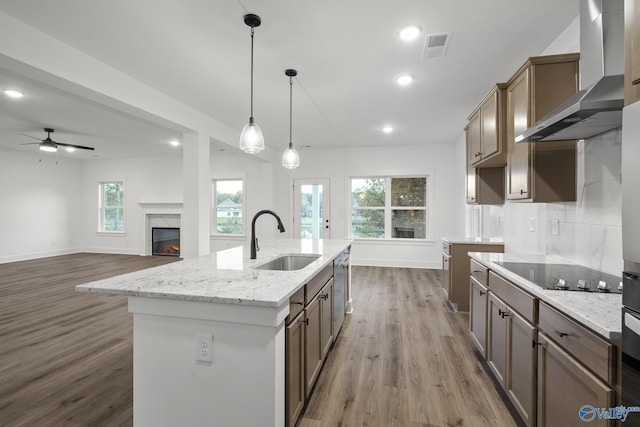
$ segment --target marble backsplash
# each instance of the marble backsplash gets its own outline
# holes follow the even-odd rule
[[[466,214],[466,234],[475,237],[503,237],[506,253],[521,253],[555,255],[576,263],[613,274],[620,274],[623,265],[621,215],[621,130],[613,131],[578,143],[577,158],[577,202],[549,203],[507,203],[503,206],[468,206]]]

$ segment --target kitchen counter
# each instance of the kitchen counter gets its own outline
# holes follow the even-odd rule
[[[550,290],[541,287],[501,266],[498,262],[519,262],[557,264],[566,264],[567,261],[557,257],[541,255],[504,254],[471,252],[469,256],[526,291],[607,339],[614,340],[619,340],[621,336],[621,318],[622,294],[609,294],[593,292],[589,293],[585,292]]]
[[[289,312],[289,297],[327,266],[351,244],[350,240],[273,239],[260,241],[261,248],[255,260],[249,260],[249,247],[237,247],[204,256],[77,286],[77,291],[124,295],[128,297],[128,307],[133,316],[133,425],[150,426],[201,425],[258,425],[268,427],[282,427],[285,423],[285,320]],[[321,256],[302,269],[291,271],[258,270],[254,268],[279,256],[291,254],[317,254]],[[124,328],[131,324],[123,321]]]
[[[182,261],[76,286],[77,291],[103,293],[142,297],[170,299],[216,303],[271,307],[280,307],[303,285],[351,244],[352,240],[273,239],[260,241],[261,249],[258,253],[256,261],[249,259],[249,247],[240,246],[197,258]],[[253,268],[281,255],[290,254],[320,254],[319,258],[300,270],[288,271],[258,270]]]
[[[467,237],[442,237],[442,241],[446,243],[453,244],[503,244],[504,240],[501,238],[489,238]]]

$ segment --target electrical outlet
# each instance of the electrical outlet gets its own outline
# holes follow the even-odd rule
[[[196,333],[196,341],[195,356],[197,361],[208,362],[213,362],[213,357],[212,353],[213,349],[213,335],[208,333]]]
[[[559,220],[555,219],[553,220],[551,220],[551,235],[555,235],[555,236],[559,235]]]
[[[531,232],[535,232],[536,226],[536,218],[532,217],[529,220],[529,231]]]

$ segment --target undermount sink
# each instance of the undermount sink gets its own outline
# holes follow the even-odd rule
[[[284,255],[260,265],[256,266],[252,268],[263,270],[270,270],[289,271],[302,269],[321,256],[320,255],[314,254],[299,254],[295,255]]]

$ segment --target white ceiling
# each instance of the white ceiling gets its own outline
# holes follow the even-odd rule
[[[536,56],[578,16],[578,0],[326,0],[322,1],[300,0],[117,0],[105,1],[67,0],[0,0],[0,10],[216,119],[239,132],[249,117],[249,81],[250,29],[242,21],[246,11],[260,15],[263,24],[255,30],[255,88],[254,115],[265,136],[266,144],[280,152],[288,141],[289,84],[283,70],[294,67],[299,73],[293,87],[293,141],[295,146],[330,147],[451,143],[459,138],[469,113],[496,81],[506,81],[528,56]],[[96,151],[59,154],[81,158],[139,156],[176,154],[180,152],[166,143],[180,132],[143,121],[0,68],[0,88],[13,86],[22,88],[28,96],[16,102],[0,96],[0,146],[35,150],[36,145],[18,146],[22,142],[32,142],[20,133],[44,138],[43,126],[56,128],[53,140],[97,147]],[[446,57],[422,60],[424,34],[453,32]],[[423,27],[422,38],[412,43],[401,42],[396,31],[409,22]],[[414,84],[399,88],[392,79],[405,71],[415,76]],[[391,124],[396,131],[387,136],[380,131],[384,124]]]

